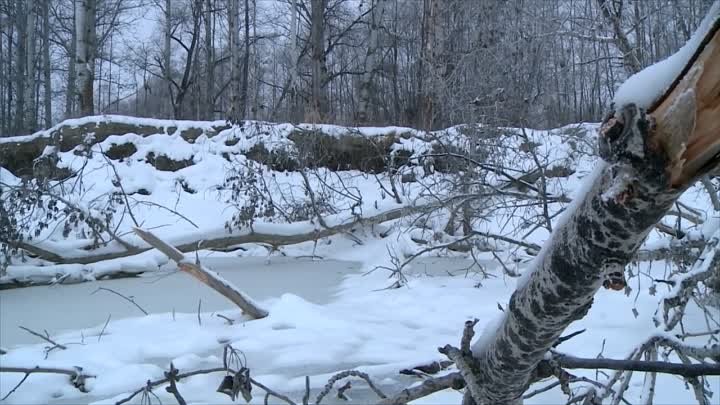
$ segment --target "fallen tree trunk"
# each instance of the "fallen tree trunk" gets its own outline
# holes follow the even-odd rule
[[[462,370],[464,375],[471,375],[464,402],[491,405],[521,404],[523,394],[531,383],[532,375],[547,352],[570,323],[585,316],[606,274],[623,271],[656,223],[667,213],[681,193],[700,177],[720,165],[720,18],[716,17],[708,32],[680,76],[648,112],[633,104],[625,105],[604,123],[599,132],[600,152],[602,159],[589,181],[586,193],[568,214],[562,226],[557,228],[536,259],[526,282],[520,285],[511,298],[500,327],[473,348],[474,357],[466,359],[470,369]]]
[[[218,274],[207,269],[199,263],[192,263],[186,260],[185,256],[179,251],[170,245],[158,238],[150,232],[135,227],[134,231],[146,242],[163,253],[178,264],[179,268],[213,289],[234,303],[239,307],[248,315],[254,319],[259,319],[267,316],[268,312],[255,303],[252,299],[231,283],[223,278]]]
[[[280,234],[251,231],[247,233],[225,236],[213,239],[200,239],[185,243],[175,245],[174,248],[181,252],[185,253],[201,249],[222,249],[236,245],[253,243],[270,245],[275,247],[296,244],[320,239],[342,233],[347,233],[358,227],[378,224],[430,209],[437,206],[436,203],[416,206],[392,209],[370,217],[357,219],[353,221],[297,234]],[[19,247],[40,258],[58,264],[90,264],[102,261],[127,257],[148,251],[151,247],[143,247],[131,252],[125,251],[75,257],[64,257],[58,253],[43,249],[35,245],[23,243]]]

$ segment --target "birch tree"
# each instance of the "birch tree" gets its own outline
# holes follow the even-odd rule
[[[381,65],[382,59],[380,46],[381,34],[385,12],[387,4],[387,0],[376,0],[371,2],[370,20],[367,50],[365,57],[365,69],[360,82],[358,92],[358,114],[357,119],[359,123],[369,123],[371,104],[377,95],[377,86],[374,85],[374,80],[377,73],[382,67]]]
[[[311,63],[311,92],[309,109],[306,115],[306,120],[310,122],[322,122],[326,117],[328,110],[328,101],[327,92],[325,86],[327,83],[327,73],[325,41],[325,11],[329,0],[311,0],[310,33]]]
[[[487,340],[473,348],[473,357],[445,348],[455,360],[468,386],[464,403],[491,404],[522,404],[521,396],[530,384],[537,365],[571,322],[583,318],[590,308],[595,294],[608,274],[622,273],[652,228],[666,213],[681,194],[703,175],[720,166],[720,121],[716,118],[720,107],[720,25],[720,7],[716,5],[710,30],[687,66],[667,90],[648,105],[630,103],[621,107],[606,119],[599,132],[599,149],[602,160],[588,181],[588,191],[567,216],[563,226],[557,228],[534,263],[528,280],[514,292],[499,329]],[[647,91],[652,91],[653,84],[645,82]],[[646,75],[643,80],[655,80]]]
[[[95,29],[96,13],[96,0],[76,0],[75,15],[76,41],[76,53],[75,57],[76,67],[76,83],[78,94],[78,105],[82,116],[92,115],[94,112],[94,79],[96,44],[96,33]]]

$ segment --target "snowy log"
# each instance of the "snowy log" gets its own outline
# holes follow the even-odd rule
[[[501,326],[494,335],[484,338],[473,350],[477,361],[473,371],[480,392],[466,395],[465,403],[492,404],[520,404],[538,364],[569,324],[585,316],[606,274],[623,271],[656,223],[666,214],[680,194],[702,175],[717,167],[720,162],[720,53],[720,21],[717,4],[711,10],[705,32],[700,32],[701,40],[677,78],[648,111],[632,103],[624,105],[602,125],[599,135],[600,152],[602,159],[593,176],[589,176],[585,194],[567,213],[534,262],[529,277],[512,295]],[[650,76],[644,86],[649,89],[653,87]]]
[[[251,231],[233,234],[211,239],[201,239],[175,245],[174,248],[181,252],[185,253],[198,250],[199,243],[203,249],[224,249],[232,246],[251,243],[278,246],[291,245],[320,239],[341,233],[347,233],[358,227],[373,225],[401,218],[405,216],[431,209],[438,205],[430,204],[411,207],[403,207],[385,211],[373,216],[361,218],[320,229],[294,234],[268,233]],[[28,243],[22,243],[20,247],[42,259],[50,261],[56,264],[90,264],[98,262],[132,256],[152,249],[144,247],[131,252],[125,251],[106,253],[76,257],[63,257],[60,253],[49,251]]]
[[[156,248],[178,264],[179,268],[213,289],[234,303],[243,310],[244,313],[255,319],[265,318],[269,313],[257,304],[246,294],[216,273],[211,271],[203,266],[199,263],[192,263],[186,260],[185,256],[181,252],[157,237],[150,232],[137,228],[133,230],[145,241],[152,246]]]

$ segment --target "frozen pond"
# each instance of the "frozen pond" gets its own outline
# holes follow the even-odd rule
[[[17,326],[23,326],[41,333],[46,330],[53,336],[64,330],[80,329],[104,323],[110,314],[113,320],[144,315],[141,311],[128,301],[108,291],[96,291],[100,287],[111,289],[134,299],[148,313],[184,312],[196,313],[201,300],[201,313],[233,308],[233,304],[211,289],[188,275],[178,271],[148,274],[144,277],[101,281],[59,286],[41,286],[0,291],[0,346],[8,348],[18,344],[43,343],[40,339],[29,334]],[[344,275],[359,272],[359,263],[331,260],[316,260],[285,257],[271,257],[269,265],[265,257],[217,258],[203,258],[203,264],[218,272],[257,300],[278,297],[284,293],[291,293],[318,304],[327,303],[331,299]]]

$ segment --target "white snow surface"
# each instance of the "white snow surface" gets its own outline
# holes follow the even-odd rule
[[[306,375],[310,376],[313,398],[333,373],[352,368],[367,372],[388,395],[418,381],[398,374],[398,370],[443,359],[435,348],[449,343],[458,346],[465,320],[479,318],[477,345],[482,345],[502,315],[497,304],[505,307],[517,281],[505,275],[490,253],[479,253],[475,265],[468,255],[441,250],[424,256],[406,270],[409,282],[399,289],[386,289],[393,281],[379,266],[391,266],[390,252],[405,258],[427,247],[417,242],[444,228],[447,218],[439,212],[421,229],[409,218],[354,231],[362,246],[345,234],[285,247],[273,253],[257,245],[245,245],[243,250],[227,253],[199,251],[197,256],[212,271],[212,262],[227,268],[222,274],[269,311],[268,318],[249,321],[228,302],[216,301],[196,314],[197,295],[167,273],[175,268],[157,251],[91,264],[51,265],[36,259],[12,264],[0,282],[60,279],[93,280],[114,271],[143,272],[152,277],[94,282],[98,287],[120,285],[127,296],[154,297],[150,315],[140,317],[131,303],[106,295],[108,301],[126,303],[129,311],[89,299],[87,291],[57,285],[0,292],[0,311],[20,312],[21,316],[0,318],[0,328],[15,328],[32,318],[42,325],[42,318],[53,317],[53,325],[67,324],[75,331],[61,332],[62,326],[49,329],[52,338],[68,348],[45,353],[46,344],[28,335],[22,344],[0,344],[10,352],[0,357],[0,367],[79,367],[97,377],[87,380],[88,394],[79,393],[63,376],[34,374],[3,403],[113,403],[144,385],[146,380],[160,378],[171,362],[182,372],[221,366],[224,343],[243,351],[254,379],[300,401]],[[248,122],[242,127],[225,130],[211,138],[202,135],[190,144],[176,134],[112,136],[92,146],[93,151],[107,150],[113,144],[131,143],[138,149],[132,156],[114,163],[140,225],[173,244],[228,235],[224,225],[236,209],[227,203],[230,191],[221,187],[229,170],[248,162],[243,153],[260,142],[270,150],[292,146],[288,135],[296,126]],[[649,279],[669,277],[665,263],[639,264],[642,276],[631,279],[633,295],[601,290],[588,316],[572,325],[567,332],[587,328],[584,334],[560,345],[560,350],[581,357],[596,357],[604,346],[603,357],[624,359],[637,344],[658,332],[652,322],[660,295],[651,290]],[[582,124],[549,131],[526,130],[543,162],[572,169],[569,176],[548,179],[548,192],[557,196],[577,197],[592,181],[596,158],[593,153],[595,124]],[[352,171],[318,172],[335,187],[342,182],[363,198],[360,207],[364,216],[430,200],[428,189],[442,194],[444,174],[438,172],[422,179],[422,170],[412,164],[404,173],[416,170],[420,183],[398,183],[404,201],[401,205],[381,191],[374,176]],[[83,183],[68,191],[68,197],[89,212],[99,209],[97,200],[118,188],[111,182],[115,174],[99,152],[88,160],[71,152],[60,153],[60,166],[84,171]],[[539,209],[497,206],[488,217],[473,224],[477,230],[496,233],[542,245],[549,233],[543,228],[531,231],[525,219],[538,214]],[[415,133],[394,146],[394,150],[412,150],[411,160],[433,148],[428,139],[437,136],[456,146],[467,145],[466,128],[456,127],[430,135],[404,128],[352,128],[353,136],[379,136],[393,132]],[[215,391],[223,375],[196,375],[177,384],[188,403],[231,403],[229,398]],[[78,229],[65,238],[52,225],[32,242],[67,256],[87,256],[88,237]],[[341,281],[321,282],[310,261],[298,266],[292,278],[277,266],[281,253],[289,258],[316,255],[351,270],[342,272]],[[505,165],[514,176],[536,167],[514,128],[501,137],[507,153]],[[681,379],[659,375],[655,404],[692,403],[695,397]],[[262,174],[271,190],[304,198],[299,173],[271,171],[264,166]],[[313,231],[318,225],[308,220],[291,223],[259,219],[253,227],[258,232],[285,234]],[[511,270],[524,272],[533,258],[516,247],[488,239]],[[157,170],[144,159],[149,152],[194,161],[193,165],[174,172]],[[680,201],[704,212],[708,223],[718,221],[702,188],[691,188]],[[352,220],[349,197],[329,196],[339,212],[324,217],[330,225]],[[112,223],[129,243],[146,246],[131,232],[133,221],[117,213]],[[566,403],[567,397],[558,387],[525,401],[529,404]],[[461,393],[445,391],[414,402],[418,404],[461,403]],[[684,325],[687,331],[702,330],[706,324],[701,311],[691,304]],[[373,393],[354,380],[350,403],[374,403]],[[624,397],[633,404],[642,401],[642,377],[635,377]],[[24,375],[1,373],[0,398],[6,395]],[[244,267],[252,256],[264,257],[268,263],[247,272],[253,280],[242,281]],[[653,230],[645,247],[662,246],[666,237]],[[507,186],[507,178],[491,172],[486,180],[499,188]],[[11,185],[20,181],[0,166],[0,180]],[[551,216],[574,205],[554,202],[549,205]],[[594,370],[573,370],[574,374],[604,381]],[[166,404],[174,400],[161,386],[153,391]],[[684,221],[681,225],[687,233],[701,233],[703,228]],[[122,250],[113,242],[89,254]],[[101,336],[103,311],[114,314]],[[323,126],[323,130],[339,135],[345,134],[342,127]],[[46,294],[57,298],[57,304],[48,312]],[[94,317],[88,322],[82,313],[89,304]],[[153,124],[167,128],[174,122],[152,120]],[[263,397],[255,388],[253,403],[262,403]],[[217,312],[236,321],[229,326]],[[583,384],[572,384],[575,393],[585,389]],[[555,228],[569,213],[554,218]],[[711,378],[710,386],[720,386],[720,378]],[[157,204],[183,214],[190,222]],[[311,176],[312,185],[319,187],[319,179]],[[533,390],[553,381],[546,381],[532,386]],[[208,126],[215,123],[190,123],[186,125]],[[389,190],[387,177],[380,179]],[[167,308],[181,308],[174,314]]]
[[[617,89],[613,102],[617,108],[633,103],[642,108],[649,108],[670,86],[682,71],[695,52],[707,33],[720,16],[720,1],[714,1],[707,14],[690,39],[681,49],[666,59],[654,64],[631,76]]]

